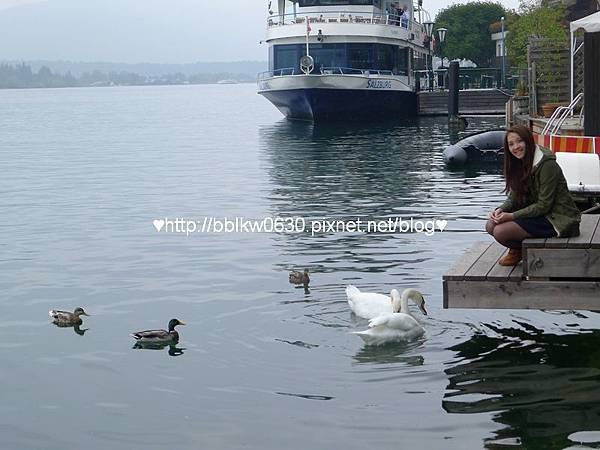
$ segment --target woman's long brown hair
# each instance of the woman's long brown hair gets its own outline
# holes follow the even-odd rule
[[[533,160],[536,146],[532,132],[526,126],[517,124],[507,129],[504,140],[504,161],[505,193],[513,193],[520,204],[524,204],[528,194],[528,180],[531,174],[533,164]],[[508,133],[515,133],[525,142],[525,156],[521,160],[515,157],[510,151],[508,145]]]

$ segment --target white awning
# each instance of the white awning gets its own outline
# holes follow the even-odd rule
[[[571,34],[579,29],[583,29],[587,32],[600,32],[600,11],[597,12],[570,23],[570,28]]]

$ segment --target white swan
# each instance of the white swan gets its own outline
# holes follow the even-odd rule
[[[353,285],[346,286],[346,293],[349,305],[354,314],[362,318],[368,319],[372,319],[383,313],[403,312],[408,313],[408,299],[410,298],[419,308],[423,314],[428,315],[425,306],[425,301],[422,294],[418,291],[414,289],[405,289],[401,297],[397,289],[392,289],[389,296],[383,294],[362,292]]]
[[[422,336],[425,332],[424,328],[420,325],[416,319],[409,314],[403,313],[384,313],[369,321],[369,329],[352,333],[360,336],[367,345],[380,345],[391,342],[400,341],[410,341]]]

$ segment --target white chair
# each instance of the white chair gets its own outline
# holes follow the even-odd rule
[[[600,194],[600,160],[599,155],[592,153],[584,153],[556,152],[557,162],[561,168],[566,179],[569,191],[573,193],[588,195]]]

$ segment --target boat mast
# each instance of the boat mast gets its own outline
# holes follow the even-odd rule
[[[280,21],[279,23],[283,23],[285,14],[285,0],[278,0],[278,13]]]
[[[306,52],[307,56],[311,56],[309,54],[309,36],[311,29],[308,16],[306,16]]]

